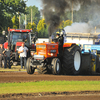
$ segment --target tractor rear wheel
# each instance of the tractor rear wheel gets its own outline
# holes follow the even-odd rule
[[[11,55],[10,60],[10,66],[14,65],[13,64],[13,57]],[[9,68],[9,61],[7,59],[7,63],[6,68]]]
[[[64,74],[75,75],[80,74],[81,68],[81,58],[82,60],[81,55],[81,50],[79,46],[75,45],[71,46],[73,47],[68,48],[64,48],[63,60],[63,64],[62,69],[63,67],[63,72]]]
[[[5,66],[5,62],[6,58],[4,57],[3,56],[2,63],[2,68],[6,67]],[[13,60],[11,56],[10,58],[10,66],[14,65],[13,64]],[[7,60],[6,68],[9,68],[9,61]]]
[[[30,58],[28,58],[26,64],[26,69],[28,74],[33,74],[35,70],[30,64],[31,62],[30,63]]]
[[[59,59],[57,58],[53,58],[51,65],[52,63],[52,73],[55,75],[59,75],[61,71],[61,64]]]
[[[99,56],[96,56],[96,69],[97,67],[96,72],[100,73],[100,65]]]

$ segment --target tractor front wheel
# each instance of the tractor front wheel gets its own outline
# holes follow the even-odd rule
[[[26,64],[26,69],[28,74],[33,74],[35,70],[30,64],[31,62],[30,58],[28,58]]]
[[[52,63],[51,61],[52,69],[52,73],[55,75],[59,75],[61,71],[61,64],[59,59],[57,58],[53,58]]]

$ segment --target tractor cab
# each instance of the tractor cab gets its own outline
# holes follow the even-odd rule
[[[30,34],[31,30],[27,30],[23,29],[25,30],[19,29],[11,29],[9,30],[10,32],[10,38],[11,50],[14,51],[19,50],[17,49],[21,46],[22,42],[25,42],[25,44],[28,48],[31,44],[31,32]],[[16,48],[16,46],[17,46],[17,47]]]

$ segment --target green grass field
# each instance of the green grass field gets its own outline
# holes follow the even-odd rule
[[[51,92],[56,91],[54,92],[59,91],[93,91],[97,90],[95,91],[100,91],[100,81],[40,81],[38,82],[30,82],[14,83],[0,83],[0,94],[13,93],[30,93],[45,92]]]

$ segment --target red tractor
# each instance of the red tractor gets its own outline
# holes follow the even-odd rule
[[[81,69],[81,50],[79,46],[74,43],[63,43],[64,39],[64,34],[60,34],[60,36],[56,39],[53,40],[57,42],[45,43],[40,43],[36,44],[36,52],[32,57],[28,58],[26,65],[27,69],[27,73],[29,74],[33,74],[36,68],[38,71],[38,73],[44,74],[42,73],[53,74],[57,74],[55,75],[64,74],[73,74],[75,75],[80,73]]]
[[[32,30],[26,29],[8,29],[8,41],[4,43],[4,47],[6,50],[7,46],[8,45],[9,45],[11,50],[12,50],[13,53],[11,59],[11,66],[12,64],[17,65],[20,60],[19,59],[18,50],[20,46],[21,46],[23,42],[25,42],[25,46],[28,47],[29,51],[28,53],[28,57],[30,57],[31,54],[30,53],[34,51],[35,51],[35,44],[32,44],[31,39],[31,34]]]

